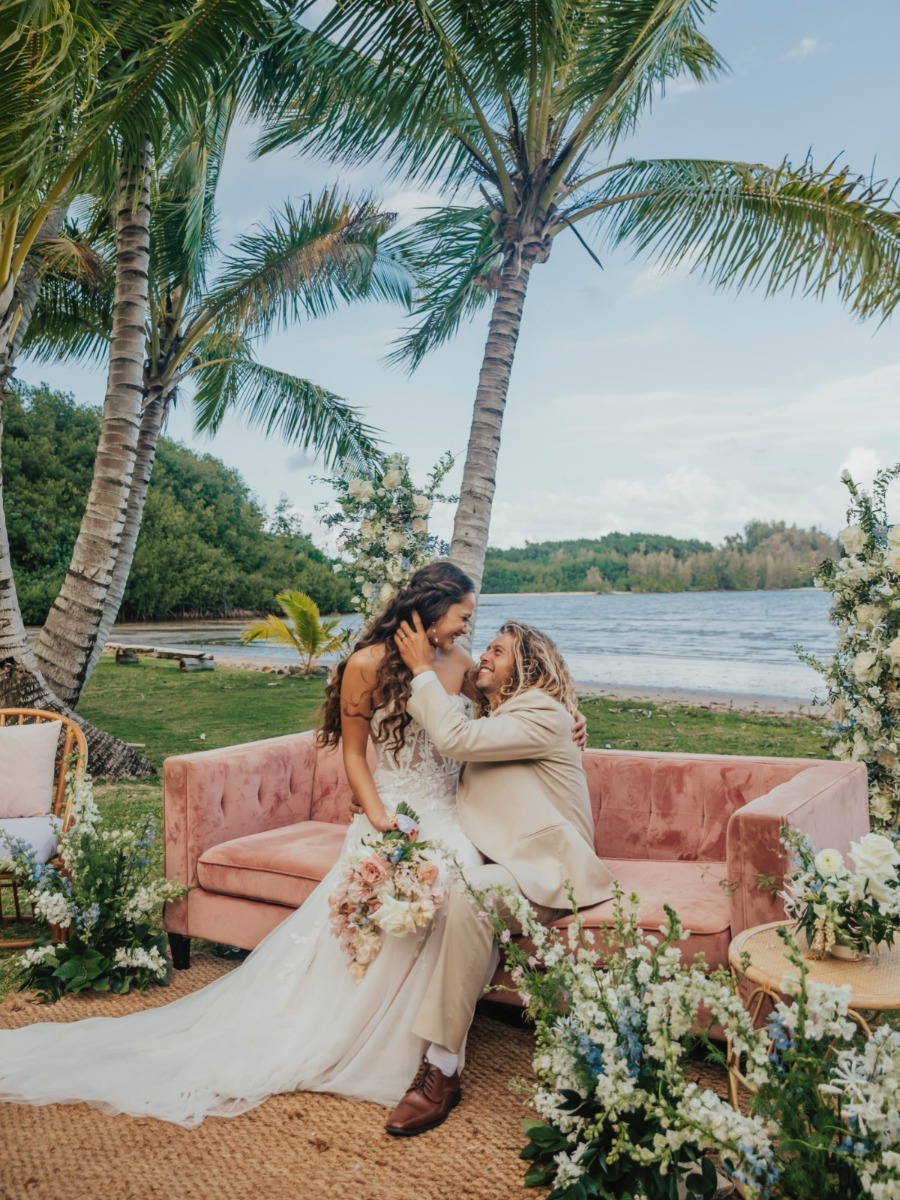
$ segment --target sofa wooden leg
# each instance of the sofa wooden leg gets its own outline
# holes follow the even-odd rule
[[[168,938],[174,969],[179,970],[189,969],[190,961],[191,939],[181,934],[170,932]]]

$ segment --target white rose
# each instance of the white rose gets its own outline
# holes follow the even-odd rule
[[[389,470],[401,468],[404,464],[405,460],[403,453],[396,452],[391,454],[386,461],[386,465]]]
[[[392,936],[402,936],[416,931],[416,921],[410,905],[393,897],[385,896],[374,918],[383,932]]]
[[[896,667],[900,665],[900,637],[897,637],[886,646],[886,654],[892,666]]]
[[[374,539],[376,535],[376,526],[372,521],[366,520],[361,523],[360,528],[360,534],[367,539]]]
[[[859,626],[872,628],[878,624],[884,617],[887,611],[883,606],[875,604],[861,604],[855,610],[854,615],[854,619]]]
[[[391,533],[387,538],[385,542],[385,546],[389,553],[396,553],[404,548],[406,540],[405,534],[398,530]]]
[[[400,583],[405,577],[405,572],[401,563],[396,560],[392,560],[388,565],[387,570],[388,578],[394,583]]]
[[[853,658],[852,669],[854,676],[859,683],[872,683],[877,680],[881,672],[877,652],[870,650],[858,652]]]
[[[823,876],[831,876],[836,874],[839,869],[843,866],[843,857],[841,853],[835,849],[824,849],[817,854],[814,861],[817,872]]]
[[[413,497],[413,512],[415,516],[422,517],[427,516],[430,512],[433,506],[433,502],[424,495],[416,493]]]
[[[391,583],[385,582],[382,586],[378,597],[380,605],[385,605],[395,595],[396,589]]]
[[[839,540],[844,549],[848,554],[857,555],[865,549],[868,539],[866,533],[859,524],[851,524],[839,533]]]
[[[888,547],[884,555],[883,564],[886,569],[895,573],[900,573],[900,546]]]
[[[892,548],[896,547],[900,547],[900,524],[891,527],[888,533],[887,540],[888,546]]]
[[[364,503],[370,500],[374,494],[375,490],[373,483],[365,478],[358,478],[353,480],[349,483],[348,490],[350,496],[359,501]]]
[[[895,845],[891,839],[881,834],[871,833],[861,838],[859,842],[851,842],[851,854],[858,873],[871,881],[885,882],[897,879],[897,868],[900,863],[900,856]]]
[[[397,469],[391,469],[384,474],[381,483],[383,488],[387,491],[392,491],[397,489],[403,481],[403,472]]]
[[[420,518],[414,518],[411,523],[411,527],[414,533],[423,533],[427,532],[427,521]]]

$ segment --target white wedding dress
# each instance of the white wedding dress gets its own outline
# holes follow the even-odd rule
[[[385,937],[382,951],[359,982],[350,974],[346,957],[330,929],[328,901],[341,867],[340,860],[295,914],[280,924],[237,969],[201,990],[162,1007],[115,1018],[91,1018],[71,1024],[43,1023],[0,1033],[0,1101],[36,1104],[85,1102],[108,1112],[152,1117],[193,1128],[208,1116],[236,1116],[272,1095],[300,1090],[329,1092],[393,1107],[409,1085],[427,1045],[410,1030],[436,961],[443,929],[443,909],[428,929],[403,937]],[[460,827],[455,806],[459,764],[439,754],[422,728],[413,721],[397,760],[376,741],[375,783],[389,812],[404,799],[421,817],[421,837],[442,842],[464,868],[482,861]],[[366,818],[357,815],[348,829],[345,851],[376,832]]]

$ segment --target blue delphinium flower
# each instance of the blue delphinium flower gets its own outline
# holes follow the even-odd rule
[[[633,1079],[638,1076],[643,1053],[643,1045],[638,1033],[642,1026],[642,1019],[639,1000],[636,996],[629,996],[620,1009],[617,1026],[619,1037],[619,1042],[629,1067],[630,1073]]]
[[[784,1075],[784,1056],[791,1047],[791,1032],[784,1023],[783,1016],[778,1012],[774,1012],[769,1015],[767,1023],[767,1032],[772,1044],[769,1057],[778,1075]]]
[[[598,1077],[604,1073],[602,1050],[586,1033],[582,1032],[575,1037],[575,1048],[580,1059],[593,1074]]]

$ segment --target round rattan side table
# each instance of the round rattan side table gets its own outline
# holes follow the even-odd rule
[[[805,959],[811,982],[836,986],[851,986],[851,996],[848,1015],[866,1036],[871,1036],[872,1030],[863,1013],[900,1011],[900,943],[857,961],[851,961],[829,957]],[[774,1004],[785,998],[780,989],[786,976],[798,977],[798,970],[785,956],[785,945],[777,931],[788,926],[784,920],[745,929],[729,945],[729,966],[736,980],[752,984],[752,990],[744,999],[745,1006],[755,1025],[768,1003]],[[728,1048],[729,1097],[733,1107],[738,1108],[738,1086],[747,1084],[740,1071],[740,1063]],[[749,958],[747,969],[742,969],[741,960],[744,955]]]

